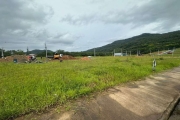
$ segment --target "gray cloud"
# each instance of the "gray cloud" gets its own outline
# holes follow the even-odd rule
[[[122,39],[147,32],[159,32],[159,33],[172,31],[180,28],[180,1],[178,0],[136,0],[138,1],[130,0],[123,1],[116,0],[110,1],[112,0],[72,0],[74,1],[66,0],[55,0],[51,1],[47,0],[0,0],[0,47],[4,47],[6,49],[21,49],[25,50],[27,46],[31,49],[44,49],[44,43],[46,42],[49,48],[49,49],[56,50],[60,48],[66,50],[72,50],[76,51],[88,49],[103,45],[117,39]],[[94,44],[88,44],[87,41],[90,41]]]
[[[71,15],[67,15],[60,20],[60,22],[67,22],[74,25],[84,25],[92,23],[96,21],[99,21],[99,17],[97,15],[93,14],[91,15],[82,15],[79,17],[74,17]]]
[[[68,15],[61,19],[60,21],[67,22],[74,25],[85,25],[90,24],[96,22],[101,22],[105,24],[132,24],[132,27],[138,27],[146,25],[153,23],[157,23],[160,30],[161,29],[165,29],[173,27],[176,25],[180,25],[180,1],[178,0],[154,0],[150,0],[150,1],[141,6],[135,5],[129,9],[125,10],[112,10],[106,13],[103,13],[99,12],[89,15],[81,15],[77,17],[70,15]]]
[[[23,44],[26,42],[27,44],[33,41],[32,40],[33,39],[37,38],[37,39],[43,35],[48,34],[46,33],[36,33],[34,32],[38,30],[38,27],[40,27],[48,23],[48,19],[53,15],[53,11],[51,7],[43,6],[41,6],[37,4],[32,0],[28,1],[20,0],[0,0],[0,32],[0,41],[2,46],[5,46],[9,44],[7,43],[12,43],[12,46],[6,46],[13,49],[13,46],[19,46],[19,44]],[[34,41],[38,41],[36,40],[35,40]]]
[[[180,1],[178,0],[157,0],[159,1],[155,0],[151,1],[145,5],[138,8],[129,15],[130,16],[134,16],[129,20],[135,22],[131,22],[136,26],[149,24],[153,22],[155,23],[159,23],[159,26],[157,27],[162,27],[160,28],[165,29],[173,27],[180,24],[180,12],[177,11],[180,11]]]
[[[59,43],[62,44],[71,45],[77,40],[81,37],[79,36],[78,36],[68,33],[63,33],[65,34],[59,33],[61,34],[58,34],[49,39],[48,42],[51,44],[55,44]]]
[[[0,9],[0,17],[1,15],[0,22],[0,29],[5,32],[14,32],[15,30],[24,31],[25,31],[38,24],[44,24],[48,21],[47,20],[46,18],[53,14],[52,8],[49,7],[48,10],[49,8],[48,12],[47,9],[45,12],[45,8],[43,6],[39,6],[37,5],[32,1],[14,0],[1,0]]]

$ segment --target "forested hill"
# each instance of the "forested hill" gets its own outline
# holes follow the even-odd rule
[[[153,51],[162,50],[164,50],[176,48],[180,48],[180,30],[178,31],[177,31],[161,34],[155,34],[145,33],[138,36],[137,36],[130,38],[127,39],[114,41],[113,43],[100,47],[95,49],[97,53],[98,52],[113,52],[115,48],[116,53],[117,52],[120,52],[122,48],[123,51],[131,51],[132,53],[136,53],[138,49],[139,51],[140,49],[141,53],[149,53],[150,49],[153,53]],[[89,49],[91,50],[87,50],[86,52],[93,52],[94,49]]]

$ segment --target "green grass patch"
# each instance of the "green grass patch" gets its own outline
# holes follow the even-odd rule
[[[37,112],[45,109],[51,106],[65,103],[71,99],[75,99],[81,96],[97,91],[101,91],[112,86],[131,81],[134,81],[154,73],[158,72],[172,68],[180,65],[180,57],[169,57],[164,56],[162,60],[156,55],[157,65],[155,72],[152,71],[152,65],[153,57],[149,57],[145,56],[137,57],[133,56],[131,57],[95,57],[88,61],[78,60],[72,60],[60,62],[58,61],[38,64],[34,63],[28,64],[17,64],[4,62],[0,64],[0,119],[6,119],[12,117],[16,117],[23,114],[33,111]]]

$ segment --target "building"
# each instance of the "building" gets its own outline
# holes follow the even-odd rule
[[[125,53],[114,53],[114,56],[127,56],[127,54]]]

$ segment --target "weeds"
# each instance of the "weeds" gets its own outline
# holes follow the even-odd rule
[[[97,91],[101,91],[111,86],[117,85],[125,82],[137,80],[148,75],[153,74],[152,65],[153,57],[128,57],[128,61],[126,57],[96,57],[89,61],[71,60],[73,61],[63,61],[63,63],[55,62],[51,62],[43,64],[24,64],[4,63],[0,63],[0,101],[0,119],[6,119],[12,116],[16,116],[27,113],[33,111],[40,111],[57,104],[62,104],[67,103],[68,100],[77,98],[88,94]],[[157,60],[156,72],[158,72],[175,67],[180,65],[180,61],[178,57],[167,58],[163,57],[163,60]],[[66,108],[68,110],[71,108],[67,105]]]

